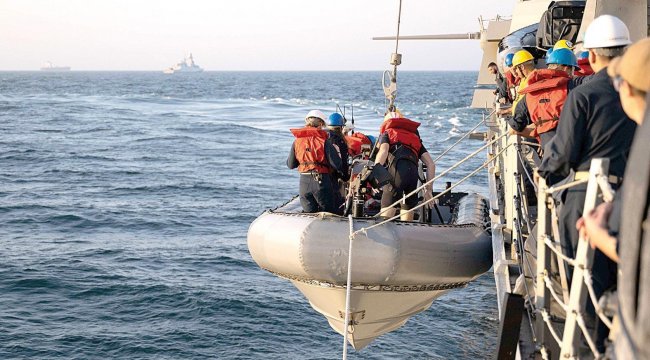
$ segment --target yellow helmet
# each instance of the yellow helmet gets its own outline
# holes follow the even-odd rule
[[[553,50],[556,50],[561,48],[565,48],[571,50],[575,49],[574,48],[574,44],[571,41],[567,40],[560,40],[554,45]]]
[[[516,52],[512,60],[512,66],[514,67],[522,64],[526,62],[531,61],[534,59],[533,55],[529,52],[525,50],[521,50],[517,52]]]

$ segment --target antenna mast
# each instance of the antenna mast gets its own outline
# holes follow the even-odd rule
[[[389,111],[394,111],[395,105],[394,106],[397,90],[397,68],[401,63],[402,55],[398,53],[399,40],[400,26],[401,20],[402,0],[399,1],[399,6],[397,22],[396,41],[395,52],[391,54],[391,59],[390,64],[394,66],[391,73],[390,70],[384,71],[382,82],[384,93],[389,102],[387,109]]]

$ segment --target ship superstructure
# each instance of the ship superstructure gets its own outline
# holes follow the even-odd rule
[[[203,69],[195,63],[192,53],[188,53],[190,54],[181,61],[170,67],[163,70],[163,73],[167,74],[186,73],[198,73],[203,72]]]
[[[64,72],[69,71],[72,69],[68,66],[56,66],[51,62],[47,61],[40,69],[41,71],[54,72]]]

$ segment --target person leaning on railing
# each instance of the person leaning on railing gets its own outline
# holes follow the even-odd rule
[[[650,90],[650,41],[650,37],[633,44],[621,58],[614,59],[608,68],[608,73],[619,93],[622,106],[626,114],[639,125],[642,125],[645,110],[647,106],[646,95]],[[592,247],[596,247],[614,261],[619,262],[617,237],[620,230],[620,215],[622,207],[621,202],[625,186],[618,191],[613,203],[603,203],[591,212],[580,218],[576,225],[582,235],[589,239]],[[637,133],[634,144],[648,139],[640,139]]]
[[[580,219],[576,225],[583,235],[587,237],[592,245],[619,263],[618,280],[618,316],[619,324],[614,343],[614,351],[617,359],[650,359],[650,323],[648,318],[650,307],[648,272],[650,265],[648,261],[650,253],[650,214],[650,162],[648,158],[650,151],[650,109],[648,103],[650,96],[650,40],[646,38],[632,45],[621,58],[613,61],[607,70],[620,94],[620,100],[626,113],[640,126],[637,130],[625,174],[625,185],[618,191],[612,204],[603,203],[592,212]]]

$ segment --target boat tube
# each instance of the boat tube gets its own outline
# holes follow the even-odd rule
[[[352,346],[359,351],[377,337],[400,327],[413,315],[429,308],[435,299],[451,289],[463,287],[490,268],[492,261],[492,253],[487,201],[478,194],[451,193],[440,199],[436,209],[429,214],[430,222],[410,222],[394,221],[359,233],[353,238],[352,275],[348,337]],[[303,213],[298,198],[294,199],[282,206],[265,212],[252,223],[248,232],[248,244],[251,255],[260,267],[280,277],[290,280],[307,298],[313,308],[325,316],[333,329],[343,335],[346,327],[344,326],[350,226],[349,218],[326,213]],[[374,217],[353,218],[353,229],[358,230],[378,223],[383,219]]]

